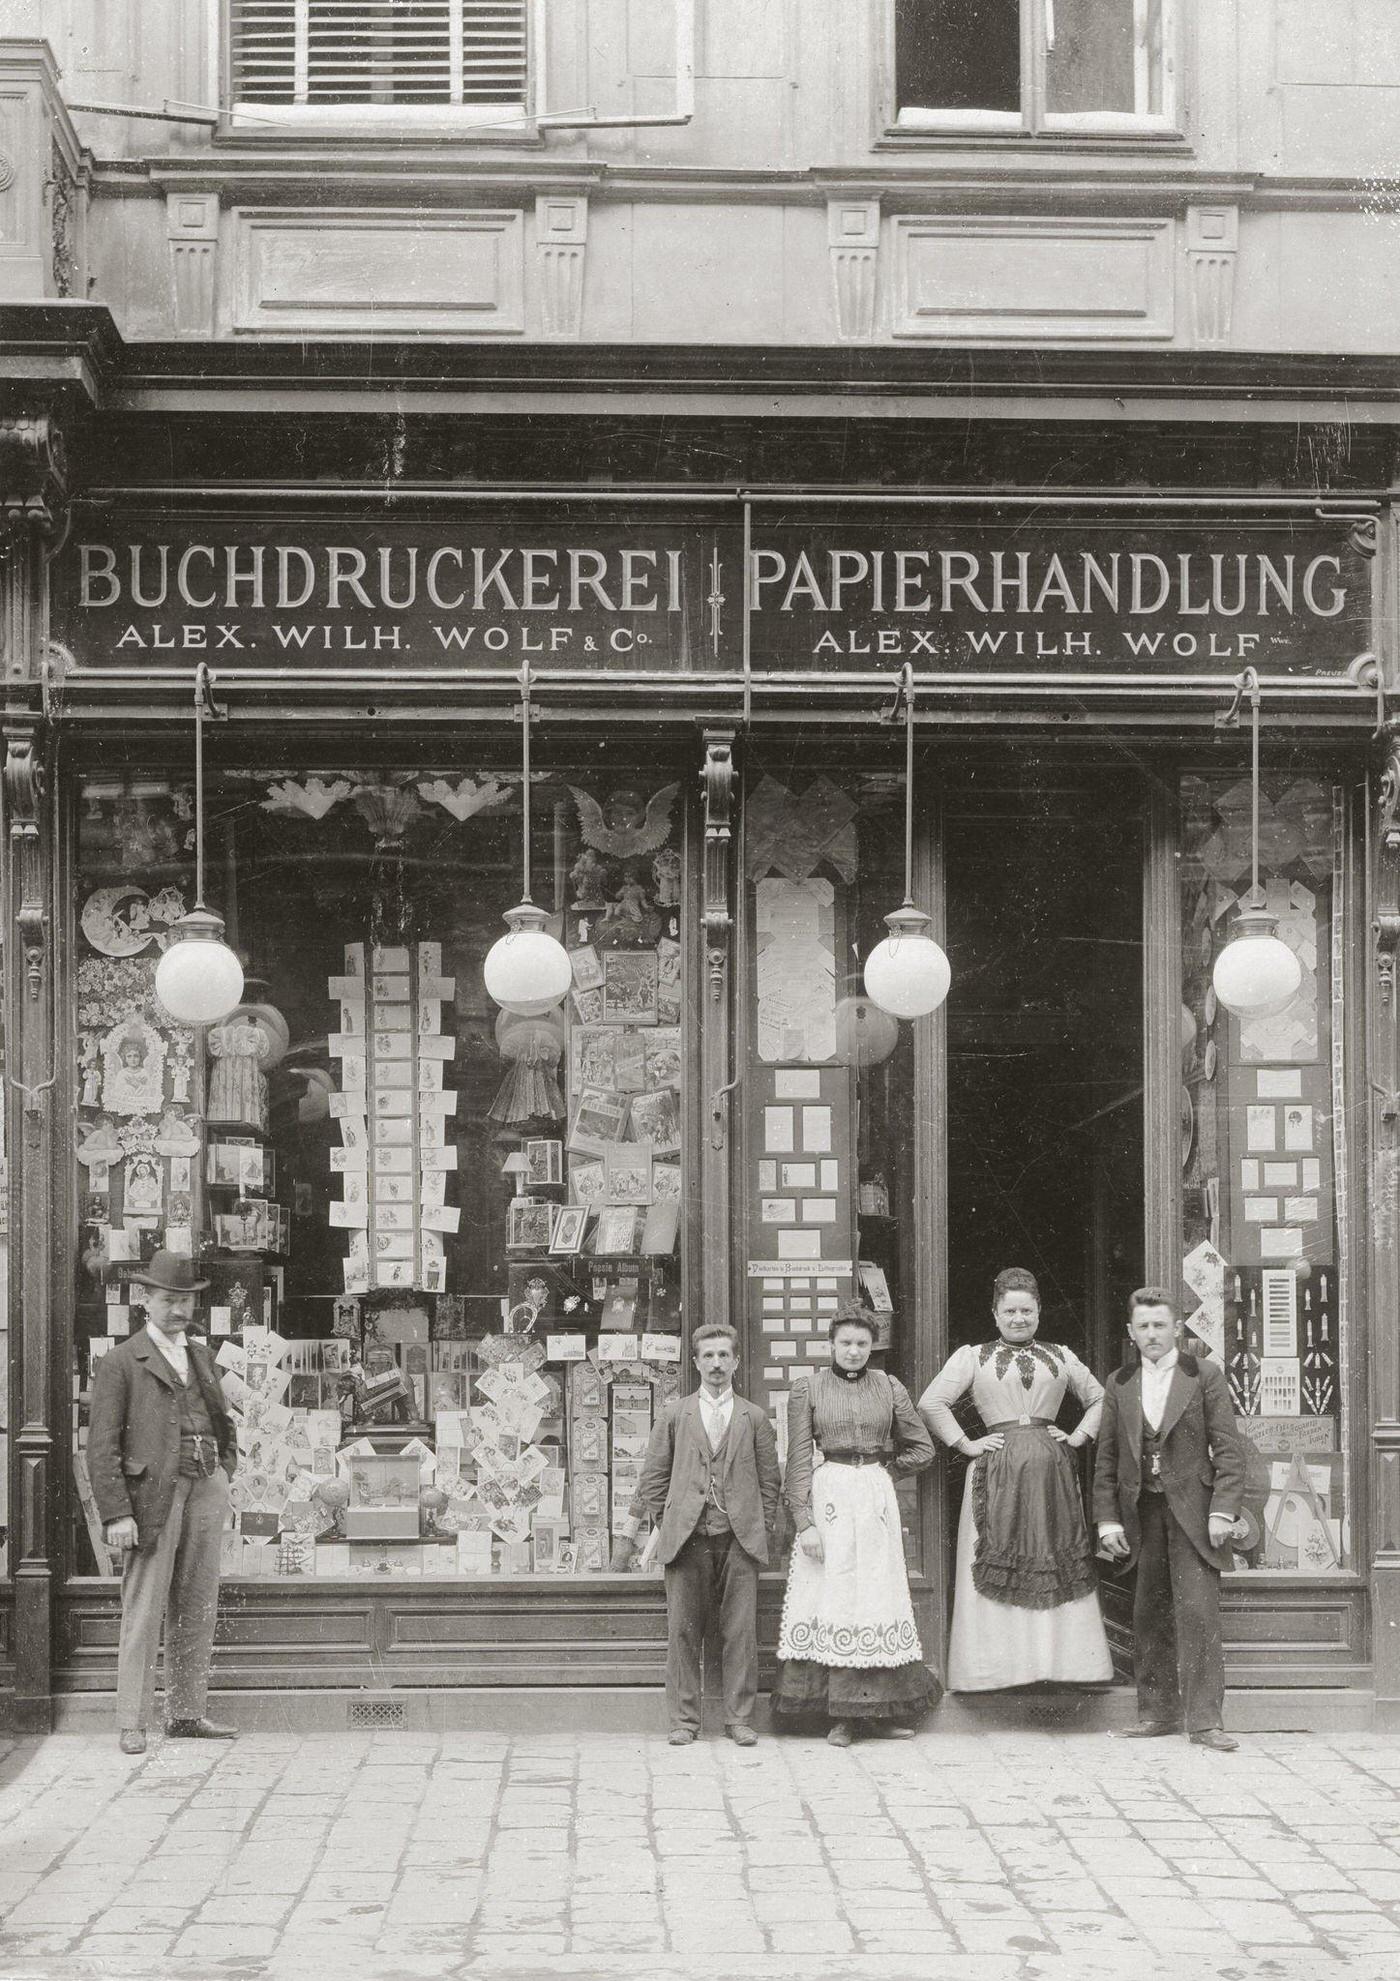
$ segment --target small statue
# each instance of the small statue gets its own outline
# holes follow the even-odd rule
[[[570,871],[569,879],[574,898],[573,905],[579,909],[598,909],[607,905],[604,890],[606,879],[606,867],[592,847],[585,845]]]
[[[605,922],[628,921],[639,925],[646,919],[650,906],[650,897],[633,870],[628,870],[614,899],[608,904],[605,918]]]
[[[652,862],[652,872],[656,888],[657,905],[663,907],[677,906],[680,901],[681,856],[674,846],[665,846],[657,853]]]

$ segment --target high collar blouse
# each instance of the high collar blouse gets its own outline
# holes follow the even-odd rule
[[[907,1390],[896,1378],[868,1366],[854,1382],[831,1370],[820,1370],[793,1385],[788,1404],[788,1434],[785,1494],[798,1532],[811,1525],[811,1480],[817,1454],[831,1450],[884,1458],[896,1474],[915,1473],[930,1463],[935,1450]]]
[[[1014,1421],[1024,1416],[1055,1420],[1068,1388],[1085,1408],[1075,1432],[1081,1442],[1097,1436],[1104,1388],[1077,1356],[1065,1346],[1035,1340],[1019,1348],[998,1339],[987,1343],[967,1345],[955,1351],[920,1399],[919,1410],[934,1434],[947,1445],[956,1445],[965,1435],[953,1413],[953,1406],[968,1394],[984,1425]]]

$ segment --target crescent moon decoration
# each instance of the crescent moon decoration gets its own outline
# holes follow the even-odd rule
[[[146,889],[124,884],[100,888],[87,898],[81,912],[80,921],[83,932],[91,946],[103,955],[120,958],[138,955],[150,945],[157,933],[151,925]],[[131,906],[123,913],[123,903]]]

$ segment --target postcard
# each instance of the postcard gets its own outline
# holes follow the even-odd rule
[[[658,1197],[647,1210],[640,1245],[641,1254],[655,1256],[668,1256],[674,1252],[678,1236],[680,1207],[677,1199]]]
[[[563,1180],[563,1147],[561,1142],[553,1139],[527,1140],[525,1148],[528,1165],[527,1182],[529,1186],[562,1184]]]
[[[669,1086],[657,1090],[636,1094],[632,1100],[629,1133],[634,1142],[649,1144],[657,1153],[673,1153],[679,1149],[681,1130],[679,1102],[677,1092]]]
[[[549,1362],[580,1362],[585,1358],[587,1350],[586,1336],[582,1334],[567,1333],[563,1334],[551,1334],[546,1337],[546,1352]]]
[[[606,1189],[606,1174],[602,1161],[591,1160],[571,1161],[569,1171],[569,1188],[571,1197],[575,1203],[590,1207],[596,1206],[604,1200]]]
[[[1289,1105],[1284,1108],[1284,1149],[1294,1152],[1310,1152],[1313,1147],[1313,1110],[1311,1106]]]
[[[585,1087],[579,1096],[569,1140],[571,1150],[599,1153],[609,1144],[621,1140],[630,1105],[628,1097],[595,1087]]]
[[[611,1093],[617,1086],[616,1070],[619,1040],[623,1035],[617,1028],[580,1026],[572,1032],[570,1045],[571,1081],[575,1091],[587,1087],[595,1087]]]
[[[1270,1105],[1249,1105],[1246,1110],[1247,1144],[1249,1151],[1260,1154],[1273,1152],[1277,1146],[1277,1109]]]
[[[593,1248],[595,1256],[630,1255],[635,1251],[638,1227],[638,1214],[636,1209],[629,1206],[605,1204],[598,1210],[598,1223],[594,1238]]]
[[[607,1205],[648,1205],[652,1196],[652,1150],[645,1140],[610,1144],[604,1151]]]
[[[597,1026],[603,1021],[603,1002],[601,986],[586,990],[573,989],[571,999],[578,1022],[586,1026]]]
[[[775,1155],[792,1154],[795,1148],[795,1133],[794,1110],[791,1106],[770,1106],[764,1106],[764,1148],[767,1153]]]
[[[655,950],[641,951],[608,950],[603,958],[603,1013],[605,1021],[654,1026],[658,1018],[658,962]]]
[[[549,1245],[551,1254],[573,1255],[578,1253],[581,1249],[589,1213],[588,1207],[584,1205],[559,1206],[555,1214]]]
[[[603,967],[596,951],[589,943],[569,951],[575,989],[585,992],[602,986],[604,979]]]
[[[653,1195],[654,1201],[679,1201],[681,1194],[681,1173],[679,1165],[672,1162],[654,1161],[652,1175]]]
[[[644,1085],[649,1090],[680,1087],[682,1072],[682,1046],[680,1028],[673,1026],[666,1026],[642,1033],[644,1060]]]

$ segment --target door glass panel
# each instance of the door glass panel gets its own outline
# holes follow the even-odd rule
[[[861,960],[886,933],[882,918],[903,899],[903,778],[799,765],[783,759],[752,765],[745,805],[745,867],[754,967],[750,989],[752,1049],[745,1079],[745,1201],[748,1271],[747,1392],[769,1406],[785,1450],[787,1400],[793,1380],[829,1362],[828,1329],[841,1301],[856,1292],[878,1321],[873,1362],[913,1386],[916,1218],[930,1212],[914,1205],[914,1045],[912,1029],[874,1008],[863,995]],[[899,1483],[907,1559],[918,1566],[917,1482]]]
[[[1338,1238],[1338,1207],[1347,1187],[1348,1149],[1341,1049],[1342,796],[1339,788],[1291,770],[1265,774],[1261,790],[1261,878],[1284,939],[1303,964],[1301,992],[1281,1015],[1242,1023],[1217,1004],[1210,977],[1229,934],[1234,903],[1250,883],[1250,779],[1227,773],[1183,778],[1181,789],[1182,976],[1180,1133],[1183,1174],[1182,1296],[1188,1334],[1226,1369],[1248,1459],[1246,1506],[1251,1536],[1235,1556],[1239,1569],[1326,1575],[1351,1561],[1345,1471],[1348,1320],[1346,1261]]]

